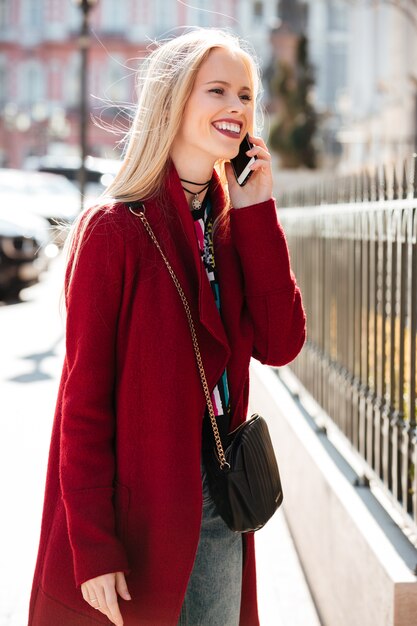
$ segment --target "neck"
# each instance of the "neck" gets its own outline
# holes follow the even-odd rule
[[[213,174],[214,162],[210,159],[205,159],[198,155],[193,155],[192,151],[180,150],[174,146],[170,155],[180,179],[184,179],[198,183],[202,183],[211,179]],[[184,191],[189,206],[190,206],[195,194],[199,192],[203,187],[200,185],[194,185],[191,183],[181,182],[191,193]],[[202,202],[208,190],[207,189],[198,195],[199,200]]]

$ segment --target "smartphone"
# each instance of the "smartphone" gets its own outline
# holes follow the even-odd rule
[[[253,172],[250,168],[257,158],[256,156],[250,157],[245,153],[253,147],[249,140],[249,135],[247,132],[240,146],[238,155],[231,160],[231,164],[237,181],[240,186],[244,186]]]

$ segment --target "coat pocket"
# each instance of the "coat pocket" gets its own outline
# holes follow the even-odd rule
[[[93,626],[102,624],[106,626],[111,626],[112,622],[103,614],[99,611],[95,609],[89,609],[87,603],[84,602],[87,612],[75,610],[71,607],[65,605],[48,594],[40,587],[37,596],[33,617],[27,626]]]
[[[90,606],[84,599],[81,592],[75,585],[73,565],[73,559],[68,532],[65,509],[63,499],[59,496],[56,506],[53,520],[44,557],[39,592],[36,599],[33,622],[33,626],[85,626],[97,623],[111,624],[105,615]]]
[[[126,540],[128,528],[128,516],[130,504],[130,489],[118,481],[114,481],[114,503],[115,511],[116,531],[117,535],[122,542],[122,543]]]

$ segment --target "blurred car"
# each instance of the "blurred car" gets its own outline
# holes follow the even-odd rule
[[[86,173],[85,196],[85,203],[90,204],[96,200],[112,182],[121,165],[120,161],[116,159],[107,159],[88,155],[85,162]],[[79,176],[79,171],[81,162],[80,157],[68,155],[54,156],[56,155],[46,155],[42,156],[33,156],[27,157],[24,163],[25,169],[58,174],[65,176],[69,180],[78,186]]]
[[[1,168],[0,173],[0,206],[7,202],[9,207],[17,212],[23,208],[34,214],[47,219],[50,225],[51,235],[56,243],[61,246],[65,240],[70,225],[78,214],[80,207],[80,195],[78,189],[66,177],[55,174],[35,172],[22,170]]]
[[[2,202],[0,206],[0,299],[4,300],[16,297],[22,288],[32,285],[38,281],[41,273],[47,269],[49,262],[59,251],[58,247],[50,241],[49,230],[49,223],[43,218],[35,215],[23,208],[17,212],[6,203]],[[3,195],[2,200],[8,199]]]

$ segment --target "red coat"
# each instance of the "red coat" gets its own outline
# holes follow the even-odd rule
[[[132,601],[119,600],[125,626],[152,625],[176,626],[198,542],[202,510],[200,462],[202,418],[205,404],[186,315],[172,279],[138,217],[133,216],[121,202],[99,218],[93,217],[68,296],[66,352],[59,389],[50,446],[39,548],[30,601],[29,626],[82,626],[111,623],[103,614],[89,606],[81,595],[80,583],[104,573],[124,571]],[[246,418],[249,386],[249,363],[251,356],[271,365],[284,365],[296,357],[305,340],[305,318],[300,293],[290,268],[287,246],[273,200],[231,211],[229,235],[214,240],[222,310],[221,321],[200,255],[193,220],[176,171],[172,163],[166,179],[165,212],[161,211],[161,199],[146,202],[146,214],[189,299],[209,386],[212,390],[227,365],[233,429]],[[253,534],[246,537],[240,626],[258,625]],[[215,216],[225,200],[214,173],[211,188]]]

